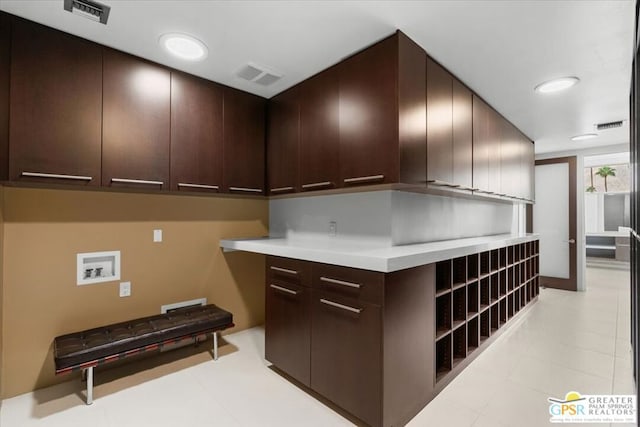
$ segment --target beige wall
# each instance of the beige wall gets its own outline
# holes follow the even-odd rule
[[[5,187],[4,192],[4,257],[3,268],[2,341],[2,397],[6,398],[68,379],[54,376],[52,341],[55,336],[115,322],[159,313],[160,305],[202,297],[232,312],[237,331],[264,322],[264,256],[239,252],[225,254],[217,247],[220,238],[267,235],[268,201],[223,197],[206,197],[19,188]],[[122,281],[132,281],[132,296],[125,298],[118,297],[118,282],[80,286],[76,285],[76,256],[78,252],[121,250]],[[155,228],[163,229],[163,243],[152,243],[152,235]]]

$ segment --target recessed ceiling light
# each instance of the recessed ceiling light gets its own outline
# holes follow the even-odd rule
[[[586,140],[594,138],[596,138],[598,135],[594,133],[587,133],[589,134],[585,134],[574,136],[570,139],[573,141],[579,141]]]
[[[561,91],[569,88],[573,86],[579,82],[579,78],[575,77],[563,77],[544,82],[538,85],[533,90],[540,93],[551,93]]]
[[[178,33],[168,33],[161,36],[159,40],[160,43],[169,53],[182,59],[193,61],[203,60],[208,55],[208,50],[205,44],[199,40],[189,35]]]

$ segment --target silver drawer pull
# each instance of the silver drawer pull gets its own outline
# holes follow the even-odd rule
[[[276,290],[287,293],[293,295],[297,295],[298,293],[298,291],[294,291],[290,289],[282,287],[272,284],[270,284],[270,287]]]
[[[333,186],[333,183],[328,181],[326,181],[324,182],[313,183],[307,184],[303,184],[302,187],[303,189],[316,188],[320,187]]]
[[[279,267],[274,266],[270,266],[270,269],[276,271],[289,274],[296,275],[299,273],[297,271]]]
[[[339,280],[325,277],[320,277],[320,281],[326,282],[328,283],[340,285],[359,289],[361,288],[361,284],[360,284],[349,282]]]
[[[360,183],[373,181],[377,181],[384,180],[384,175],[372,175],[370,176],[356,177],[352,178],[348,178],[344,179],[344,183]]]
[[[442,186],[447,187],[458,188],[462,186],[458,184],[455,184],[443,181],[435,180],[428,180],[427,183],[430,184],[437,186]]]
[[[153,185],[162,185],[165,184],[161,181],[144,180],[132,179],[115,178],[111,178],[111,182],[120,183],[140,184]]]
[[[218,190],[220,186],[214,185],[195,184],[187,183],[177,183],[178,187],[192,188],[205,189]]]
[[[328,300],[324,299],[320,299],[320,302],[324,304],[338,308],[352,312],[357,314],[361,313],[362,309],[356,308],[355,308],[341,304]]]
[[[285,187],[273,188],[269,190],[272,192],[283,192],[290,191],[294,190],[294,187],[288,186],[289,187]]]
[[[229,189],[231,191],[252,192],[255,193],[262,193],[262,189],[255,188],[237,187],[230,186]]]
[[[93,177],[87,176],[70,175],[60,174],[37,173],[33,172],[22,172],[20,176],[27,177],[49,178],[56,179],[63,179],[83,181],[91,181]]]

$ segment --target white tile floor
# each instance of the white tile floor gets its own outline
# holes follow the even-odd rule
[[[629,344],[629,292],[628,271],[589,268],[587,279],[589,290],[583,294],[544,289],[537,303],[483,353],[436,398],[410,422],[409,426],[461,427],[540,426],[549,425],[547,396],[562,397],[567,391],[575,390],[585,394],[634,394]],[[90,407],[83,404],[79,380],[73,381],[5,400],[0,409],[1,427],[56,426],[128,427],[161,426],[179,427],[216,426],[347,426],[352,424],[269,369],[264,359],[264,334],[260,327],[225,337],[230,344],[222,348],[220,359],[216,362],[202,352],[126,375],[120,370],[96,371],[95,403]]]

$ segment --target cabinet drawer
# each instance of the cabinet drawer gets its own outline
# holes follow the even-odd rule
[[[313,287],[345,297],[355,298],[377,304],[382,304],[384,295],[384,274],[382,273],[345,267],[323,264],[313,264]]]
[[[268,256],[266,262],[266,275],[267,281],[272,280],[311,287],[311,263],[304,261],[287,258],[272,256]]]

